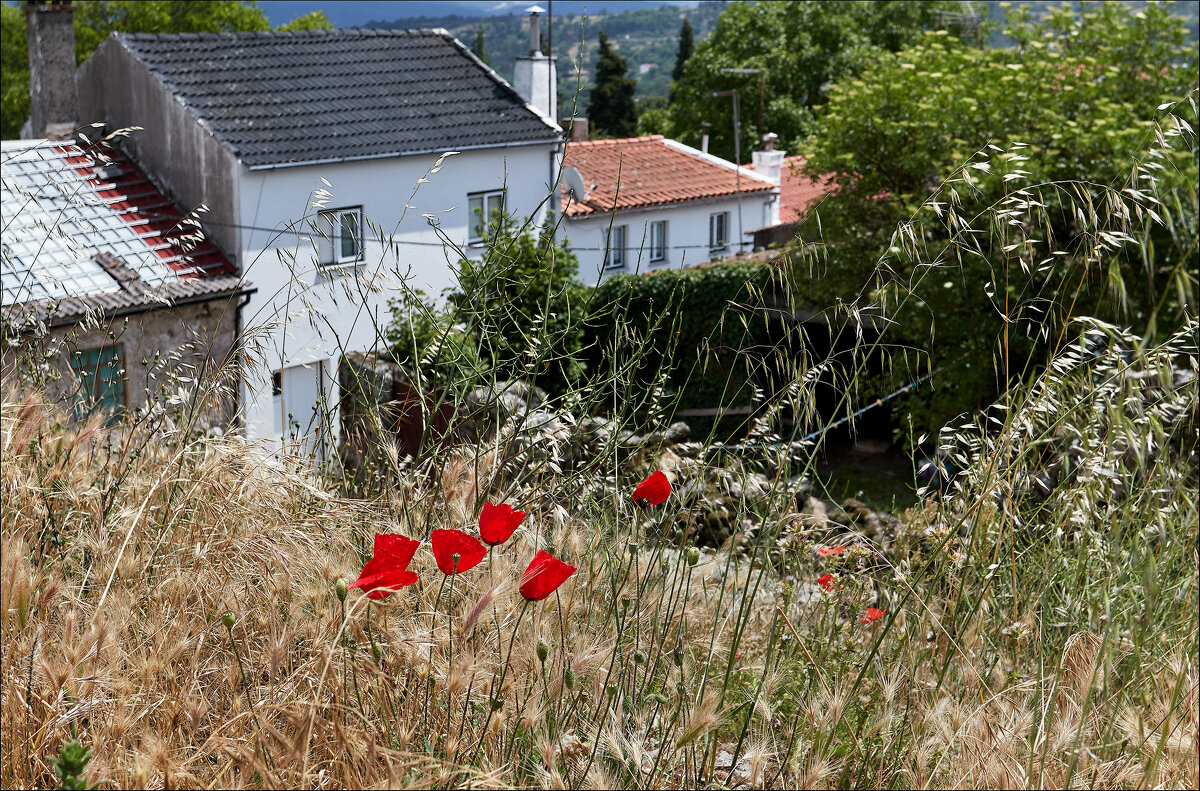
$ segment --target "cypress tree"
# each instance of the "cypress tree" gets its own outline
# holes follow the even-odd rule
[[[685,19],[682,24],[679,36],[679,41],[676,60],[672,73],[672,80],[677,81],[682,78],[684,65],[694,51],[694,41],[693,30],[689,20]]]
[[[692,27],[689,20],[685,18],[681,27],[677,55],[672,74],[672,84],[669,94],[668,103],[674,103],[674,84],[680,80],[683,74],[684,65],[694,51],[694,40]]]
[[[480,23],[477,27],[470,49],[473,54],[486,64],[490,65],[485,50],[485,39],[483,25]]]
[[[596,79],[589,98],[588,117],[592,128],[598,132],[597,136],[628,137],[636,135],[637,117],[634,97],[637,81],[628,77],[626,60],[617,54],[609,45],[607,36],[602,30],[599,34],[599,55],[596,65]]]

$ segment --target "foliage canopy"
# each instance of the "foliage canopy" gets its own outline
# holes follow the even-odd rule
[[[877,53],[862,74],[835,82],[804,146],[810,174],[837,172],[843,188],[801,227],[802,239],[821,242],[819,260],[808,259],[814,277],[804,300],[816,306],[857,299],[864,305],[912,300],[898,316],[897,346],[916,351],[929,366],[946,372],[935,391],[908,399],[916,430],[936,431],[946,420],[994,401],[1011,380],[1035,370],[1056,348],[1071,317],[1087,314],[1153,335],[1155,328],[1174,328],[1196,311],[1197,167],[1195,149],[1161,147],[1154,124],[1172,112],[1195,128],[1196,51],[1186,45],[1186,31],[1178,18],[1154,4],[1136,13],[1121,4],[1100,4],[1077,15],[1059,9],[1034,24],[1023,12],[1014,17],[1007,34],[1019,43],[1015,50],[974,49],[943,32],[929,33],[897,54]],[[971,226],[991,208],[1012,209],[1006,226],[994,228],[992,245],[975,245],[980,229]],[[1136,195],[1154,216],[1121,217],[1113,194]],[[1099,237],[1080,232],[1079,205],[1089,205],[1107,229]],[[890,232],[909,222],[903,244]],[[1099,265],[1097,249],[1118,248]],[[932,261],[944,266],[923,270]]]

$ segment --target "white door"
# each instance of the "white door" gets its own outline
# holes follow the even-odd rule
[[[285,452],[305,456],[310,456],[317,462],[326,461],[329,407],[325,396],[326,390],[325,360],[311,363],[284,368],[281,373],[281,396],[280,400],[282,423],[285,429],[283,439]]]

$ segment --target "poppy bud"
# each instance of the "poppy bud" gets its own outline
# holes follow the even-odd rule
[[[687,551],[687,558],[689,565],[694,567],[698,564],[700,557],[700,550],[696,547],[690,547]]]
[[[644,652],[640,650],[638,650],[633,653],[633,658],[634,662],[638,665],[643,665],[646,661],[646,656]]]
[[[672,650],[672,659],[674,664],[678,667],[682,667],[684,658],[682,647],[678,645]]]
[[[335,583],[335,589],[337,597],[340,602],[345,602],[348,592],[348,584],[346,579],[339,577]]]
[[[493,712],[499,710],[503,705],[501,700],[497,698],[491,698],[489,702],[490,707]]]
[[[371,641],[371,653],[374,659],[377,664],[381,662],[382,658],[382,649],[378,643]]]
[[[540,662],[544,664],[547,660],[548,656],[549,647],[545,639],[539,638],[536,644],[536,654]]]
[[[568,691],[573,690],[575,679],[575,675],[573,671],[569,666],[564,670],[563,679],[564,685]]]
[[[225,612],[221,617],[221,622],[224,627],[231,630],[235,624],[236,618],[232,612]]]
[[[669,699],[664,695],[660,693],[657,693],[651,696],[654,701],[660,705],[666,705],[669,703]]]

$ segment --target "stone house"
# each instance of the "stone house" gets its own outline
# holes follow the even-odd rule
[[[45,386],[50,397],[71,402],[78,418],[99,409],[113,416],[168,402],[180,389],[201,399],[196,429],[229,426],[236,412],[238,305],[250,292],[222,252],[120,150],[104,144],[83,145],[67,141],[26,140],[0,142],[0,202],[5,220],[0,271],[0,362],[6,387],[17,381]]]

